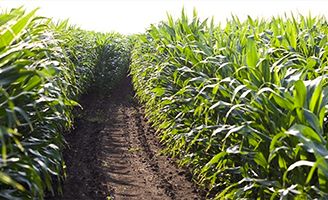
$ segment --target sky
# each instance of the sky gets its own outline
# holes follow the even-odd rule
[[[244,20],[249,14],[252,17],[264,17],[269,18],[273,16],[281,15],[292,12],[295,14],[300,13],[306,15],[311,11],[311,15],[325,15],[328,19],[328,0],[0,0],[0,9],[7,9],[23,5],[28,10],[38,7],[41,7],[37,14],[56,19],[70,19],[71,24],[75,24],[86,30],[93,30],[103,32],[117,31],[124,34],[143,33],[149,25],[166,19],[166,13],[170,13],[176,19],[180,14],[183,7],[189,16],[192,16],[192,12],[195,7],[201,19],[214,17],[216,23],[224,23],[227,19],[231,19],[231,13]]]

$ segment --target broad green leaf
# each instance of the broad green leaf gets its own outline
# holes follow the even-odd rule
[[[298,137],[303,140],[302,141],[302,142],[307,140],[311,140],[319,143],[323,143],[324,142],[323,138],[311,128],[307,126],[299,124],[295,124],[289,129],[287,133],[294,136]]]
[[[0,34],[0,49],[1,49],[13,43],[14,40],[17,39],[22,32],[27,26],[31,21],[37,10],[36,8],[35,10],[34,10],[22,17],[15,23],[11,26],[4,32]]]
[[[304,81],[299,80],[294,83],[294,92],[295,102],[296,106],[301,107],[303,107],[306,101],[306,95],[307,91],[305,86],[303,82]]]
[[[246,57],[246,61],[247,65],[251,67],[255,67],[257,63],[258,59],[258,54],[257,54],[258,52],[254,38],[250,37],[247,40]]]

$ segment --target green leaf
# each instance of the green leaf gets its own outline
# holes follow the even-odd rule
[[[304,83],[302,82],[304,81],[299,80],[294,83],[294,89],[295,105],[299,107],[303,107],[304,105],[305,104],[307,91]]]
[[[0,172],[0,182],[4,183],[5,184],[11,185],[13,187],[21,191],[25,191],[26,189],[20,184],[15,181],[9,176],[3,172]]]
[[[323,136],[323,131],[321,127],[322,127],[322,126],[319,121],[318,117],[313,113],[310,111],[306,109],[304,109],[304,115],[307,123],[310,124],[311,128],[315,130],[319,135]]]
[[[299,124],[295,124],[289,129],[287,133],[291,135],[295,136],[299,138],[303,141],[307,139],[309,139],[316,142],[321,143],[325,142],[324,141],[323,138],[311,128],[307,126]]]
[[[246,61],[247,65],[251,67],[255,67],[257,63],[258,59],[258,57],[257,52],[258,52],[254,38],[250,37],[249,37],[247,41],[246,54]]]
[[[158,87],[151,90],[157,95],[155,96],[161,96],[165,93],[165,89],[163,88]]]
[[[257,152],[255,155],[254,160],[257,164],[261,166],[265,169],[267,169],[268,165],[267,159],[265,158],[262,152]]]
[[[313,93],[312,96],[312,97],[309,103],[309,107],[310,111],[317,113],[316,112],[316,108],[320,107],[322,99],[322,83],[321,81],[317,83]]]
[[[201,173],[203,173],[207,171],[211,166],[217,163],[220,159],[226,155],[228,154],[226,152],[222,152],[218,154],[213,157],[212,158],[203,168]]]
[[[291,111],[295,108],[294,107],[293,103],[288,100],[287,98],[283,98],[281,95],[274,93],[273,97],[276,103],[281,107],[287,110]]]
[[[38,9],[35,9],[23,17],[21,18],[4,32],[0,34],[0,49],[4,48],[13,43],[14,40],[17,39],[25,28],[31,21],[33,17],[37,10]]]

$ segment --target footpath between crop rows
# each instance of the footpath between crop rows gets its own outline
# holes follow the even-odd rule
[[[54,197],[50,199],[61,199],[66,200],[81,199],[86,200],[93,199],[148,199],[150,200],[159,199],[163,200],[168,199],[204,199],[200,191],[197,190],[190,180],[190,175],[184,170],[179,168],[167,157],[160,155],[160,145],[156,137],[153,129],[147,124],[141,107],[133,98],[133,92],[130,79],[126,78],[118,85],[117,89],[106,95],[100,92],[94,91],[81,98],[81,104],[84,109],[76,120],[76,129],[71,133],[66,134],[66,138],[69,147],[63,152],[67,167],[67,179],[63,187],[64,192],[62,197]]]

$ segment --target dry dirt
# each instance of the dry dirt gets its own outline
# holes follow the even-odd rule
[[[81,98],[81,104],[84,109],[81,111],[80,115],[76,120],[76,126],[75,130],[65,136],[69,147],[63,152],[67,167],[67,178],[63,186],[63,196],[50,198],[48,199],[77,200],[95,200],[99,199],[114,200],[128,199],[137,200],[160,200],[173,199],[182,200],[205,199],[201,192],[197,190],[190,179],[190,175],[184,170],[177,167],[172,160],[167,157],[160,154],[161,147],[153,129],[147,124],[141,106],[134,100],[131,82],[128,78],[120,83],[117,89],[106,95],[98,91],[94,91]]]

